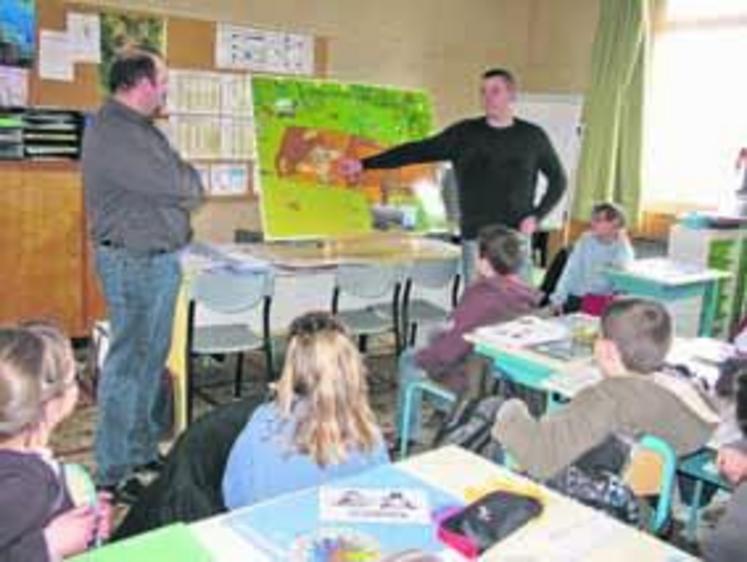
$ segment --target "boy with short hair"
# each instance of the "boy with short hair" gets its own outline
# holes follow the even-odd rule
[[[625,298],[612,302],[602,316],[600,337],[595,345],[594,357],[604,379],[580,391],[568,405],[539,419],[532,418],[524,403],[514,399],[504,403],[498,411],[492,434],[523,470],[538,479],[545,480],[555,475],[612,435],[621,434],[638,437],[644,434],[652,434],[662,438],[680,455],[695,451],[706,443],[719,421],[718,413],[690,382],[657,372],[662,366],[672,342],[672,323],[668,311],[659,302],[638,298]]]
[[[508,321],[531,312],[537,305],[541,296],[538,291],[525,283],[518,274],[523,258],[521,240],[517,232],[501,225],[489,225],[479,231],[478,279],[467,288],[445,327],[432,338],[426,346],[418,350],[409,350],[400,357],[399,368],[398,413],[398,428],[401,428],[405,389],[410,382],[427,378],[433,379],[457,394],[465,392],[470,386],[467,365],[473,346],[464,339],[464,335],[481,326]],[[419,432],[420,400],[419,392],[414,400],[411,438],[416,438]]]
[[[589,229],[576,242],[556,286],[549,299],[552,307],[558,312],[574,312],[582,309],[582,302],[605,301],[612,295],[612,286],[604,272],[611,267],[624,267],[634,259],[634,252],[625,231],[626,218],[623,209],[612,203],[600,203],[593,207]],[[597,308],[586,312],[602,312]]]

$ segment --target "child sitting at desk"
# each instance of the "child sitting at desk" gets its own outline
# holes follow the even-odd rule
[[[284,493],[318,485],[337,478],[353,475],[373,466],[389,462],[387,450],[369,404],[365,370],[360,354],[341,322],[326,312],[311,312],[292,321],[284,368],[272,401],[257,408],[233,445],[227,463],[222,485],[225,504],[230,510]]]
[[[672,321],[664,306],[654,301],[638,298],[623,298],[610,303],[601,319],[601,336],[595,344],[594,357],[603,377],[601,381],[583,389],[563,408],[537,419],[530,415],[525,404],[515,399],[507,401],[499,409],[493,429],[493,436],[523,469],[536,478],[543,480],[550,478],[613,435],[621,434],[634,437],[650,433],[665,440],[679,456],[696,451],[706,443],[720,421],[717,412],[689,381],[659,373],[672,342]]]
[[[633,249],[625,232],[626,219],[622,209],[611,203],[601,203],[593,207],[589,230],[582,235],[574,245],[556,286],[549,298],[552,308],[557,312],[575,312],[580,310],[598,316],[612,295],[612,287],[605,274],[604,269],[612,267],[623,267],[632,261],[634,257]]]
[[[747,552],[747,497],[747,372],[739,378],[736,396],[737,405],[736,410],[738,422],[744,436],[741,440],[721,448],[717,458],[718,469],[734,488],[733,493],[725,512],[719,520],[715,529],[707,535],[702,546],[703,557],[708,562],[742,562]]]
[[[539,302],[541,294],[525,283],[518,273],[522,258],[521,240],[514,230],[499,225],[483,227],[479,233],[478,279],[467,288],[452,314],[446,327],[437,333],[425,347],[415,351],[409,350],[401,355],[399,364],[398,413],[398,429],[402,427],[402,417],[404,410],[405,390],[409,384],[427,377],[440,383],[459,395],[471,387],[467,365],[473,346],[464,339],[464,335],[478,327],[508,321],[531,312]],[[416,392],[412,407],[411,438],[418,439],[420,428],[420,396]]]
[[[75,507],[62,465],[53,459],[47,446],[52,432],[74,409],[78,394],[73,355],[69,342],[56,328],[41,324],[31,324],[25,327],[0,329],[0,559],[10,562],[44,562],[82,553],[94,541],[108,537],[111,525],[109,498],[103,495],[98,498],[98,506],[86,505]],[[93,482],[89,481],[89,489],[93,491]]]

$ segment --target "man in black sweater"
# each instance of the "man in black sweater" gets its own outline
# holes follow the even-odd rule
[[[348,159],[341,163],[341,171],[351,181],[356,181],[364,169],[394,168],[415,163],[449,160],[453,163],[459,188],[464,267],[468,283],[473,276],[477,253],[476,237],[479,229],[485,225],[498,223],[516,229],[530,237],[537,228],[538,221],[550,212],[561,197],[566,187],[566,177],[558,157],[545,132],[538,126],[514,117],[513,105],[516,95],[516,82],[509,70],[493,69],[483,73],[482,91],[485,116],[460,121],[434,136],[421,140],[400,145],[363,160]],[[535,203],[538,171],[543,173],[548,183],[546,192],[539,202]]]

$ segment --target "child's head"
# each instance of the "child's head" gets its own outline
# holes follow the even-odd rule
[[[478,269],[483,276],[502,275],[508,275],[516,273],[520,266],[522,258],[521,241],[516,231],[501,225],[489,225],[480,229],[478,237],[479,252],[478,263]]]
[[[616,374],[620,369],[646,374],[660,369],[671,346],[673,331],[671,318],[665,307],[656,301],[640,298],[621,298],[610,303],[601,317],[601,337],[595,348],[595,356],[600,367],[606,374]]]
[[[311,312],[296,318],[290,326],[290,337],[283,371],[277,386],[277,403],[284,415],[295,417],[297,422],[293,444],[299,452],[308,454],[321,466],[343,462],[351,450],[371,451],[379,438],[374,416],[369,405],[365,369],[360,354],[349,336],[345,327],[337,318],[326,312]]]
[[[18,435],[27,430],[44,429],[49,432],[63,419],[71,413],[77,400],[77,387],[75,375],[75,364],[69,340],[54,326],[41,323],[35,323],[12,328],[0,328],[0,442]]]
[[[616,238],[618,234],[626,225],[626,218],[623,209],[614,203],[605,202],[595,205],[592,210],[590,224],[591,232],[598,238],[605,240],[612,240]]]

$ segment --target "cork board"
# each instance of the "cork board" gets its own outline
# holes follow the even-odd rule
[[[175,68],[203,70],[218,70],[214,63],[216,28],[217,22],[211,21],[164,15],[166,34],[166,51],[165,56],[168,66]],[[36,65],[31,74],[29,88],[30,104],[36,106],[52,106],[83,110],[95,110],[102,102],[102,95],[98,81],[98,64],[76,63],[74,82],[65,82],[39,79]],[[102,11],[90,6],[73,4],[60,0],[46,0],[37,4],[38,29],[65,30],[67,11],[74,12],[89,13]],[[315,76],[322,76],[326,74],[328,58],[328,39],[316,37],[315,42]],[[120,11],[134,13],[127,10]]]

